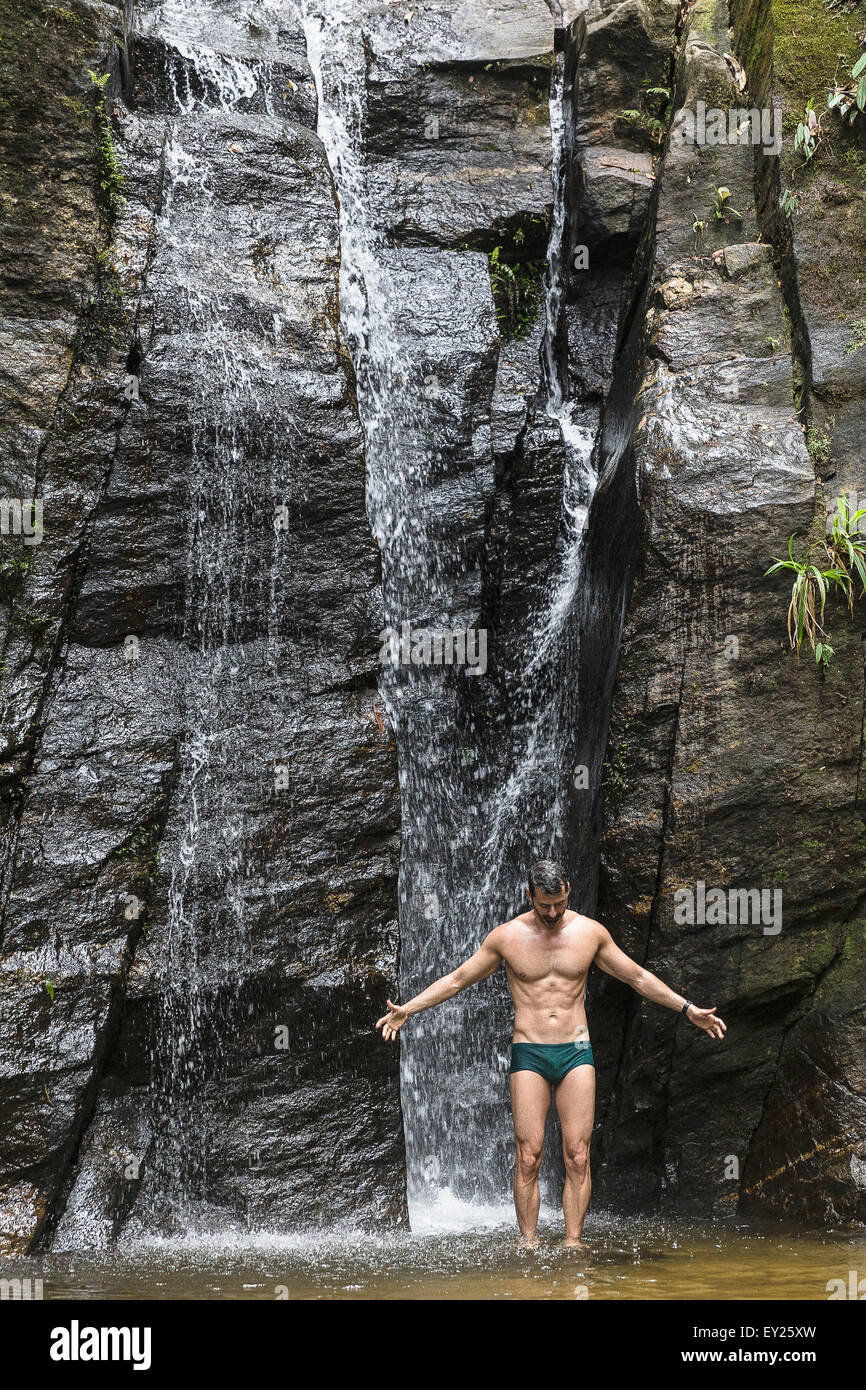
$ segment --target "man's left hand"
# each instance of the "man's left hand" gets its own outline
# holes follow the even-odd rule
[[[693,1004],[688,1010],[686,1016],[694,1025],[722,1041],[727,1027],[715,1012],[717,1005],[702,1010]]]

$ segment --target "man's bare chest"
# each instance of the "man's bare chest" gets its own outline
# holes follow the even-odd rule
[[[549,982],[579,986],[586,978],[591,962],[591,954],[582,943],[571,943],[561,942],[554,946],[517,944],[510,946],[504,954],[508,974],[517,982],[526,985],[538,985]]]

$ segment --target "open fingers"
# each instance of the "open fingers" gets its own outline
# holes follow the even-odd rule
[[[401,1018],[399,1023],[395,1026],[394,1020],[396,1014],[399,1018],[400,1008],[389,999],[386,1001],[389,1009],[388,1013],[378,1020],[375,1026],[377,1029],[381,1028],[383,1040],[390,1042],[396,1038],[399,1026],[405,1020]]]

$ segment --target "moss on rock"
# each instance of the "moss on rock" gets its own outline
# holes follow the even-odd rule
[[[786,127],[796,124],[807,101],[813,97],[819,109],[826,101],[827,93],[832,90],[835,77],[846,65],[849,72],[860,50],[857,35],[864,27],[864,12],[859,8],[850,12],[829,9],[823,0],[773,0],[774,51],[776,81],[782,92]]]

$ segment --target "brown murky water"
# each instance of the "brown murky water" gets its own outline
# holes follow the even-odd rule
[[[497,1224],[474,1229],[448,1230],[430,1218],[411,1234],[372,1235],[349,1231],[299,1235],[230,1231],[86,1253],[70,1252],[4,1262],[0,1277],[42,1279],[42,1298],[332,1300],[394,1299],[649,1300],[828,1300],[832,1280],[866,1281],[866,1231],[799,1232],[788,1228],[746,1225],[694,1228],[669,1222],[614,1218],[598,1212],[588,1223],[586,1251],[562,1251],[560,1228],[554,1221],[541,1228],[540,1247],[531,1252],[517,1250],[512,1225],[502,1223],[503,1212]]]

